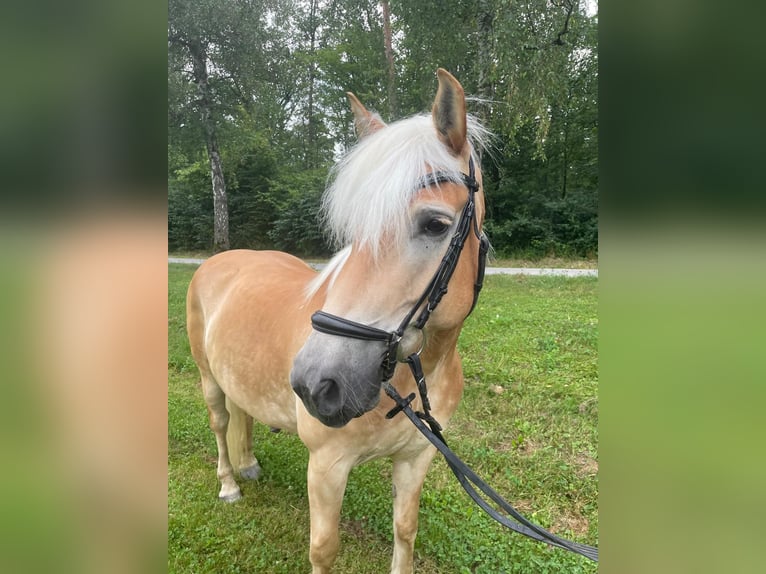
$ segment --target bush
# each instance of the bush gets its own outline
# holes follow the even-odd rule
[[[512,209],[510,216],[503,220],[487,219],[486,228],[495,250],[501,256],[509,256],[521,253],[529,257],[539,257],[552,255],[567,256],[589,256],[598,252],[598,236],[597,203],[595,192],[571,192],[565,197],[546,201],[540,196],[529,198]]]
[[[173,177],[168,180],[168,245],[171,250],[205,251],[212,249],[213,229],[213,203],[210,179],[210,173],[208,167],[200,162],[196,162],[185,168],[177,170]]]
[[[279,208],[277,216],[269,233],[275,248],[302,256],[328,256],[332,251],[321,228],[319,213],[326,175],[326,169],[316,169],[310,171],[291,174],[277,182],[273,182],[274,187],[284,199]]]

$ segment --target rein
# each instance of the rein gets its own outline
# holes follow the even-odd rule
[[[529,521],[478,476],[449,448],[441,432],[442,427],[430,413],[430,403],[420,357],[425,341],[419,350],[401,361],[397,357],[399,345],[408,326],[422,331],[431,314],[447,292],[449,282],[455,270],[460,255],[472,227],[480,241],[478,273],[474,286],[474,299],[469,314],[473,311],[482,287],[489,244],[485,235],[479,231],[475,213],[475,194],[478,190],[473,159],[469,158],[469,174],[462,174],[463,183],[468,191],[468,198],[449,246],[430,282],[413,307],[403,319],[396,330],[390,332],[321,311],[315,312],[311,318],[313,328],[322,333],[368,341],[378,341],[387,344],[387,352],[382,361],[384,391],[397,404],[385,416],[389,420],[400,412],[404,413],[421,433],[440,451],[461,485],[474,502],[492,518],[505,527],[538,541],[579,554],[598,563],[598,548],[566,540]],[[417,395],[413,392],[404,399],[390,383],[398,361],[407,363],[415,380],[424,411],[413,411],[410,405]],[[428,174],[419,184],[419,188],[454,181],[449,175],[437,172]],[[499,513],[477,492],[477,488],[488,498],[513,519]],[[414,323],[413,319],[424,304]]]
[[[382,384],[387,395],[394,400],[397,405],[386,414],[388,420],[400,412],[404,413],[421,433],[441,452],[450,468],[463,488],[473,501],[492,518],[503,526],[538,541],[567,550],[598,562],[598,548],[561,538],[528,520],[494,490],[457,456],[448,446],[441,432],[442,428],[430,413],[430,408],[425,381],[419,356],[413,353],[406,360],[415,378],[423,407],[423,411],[413,411],[409,404],[417,397],[413,392],[404,399],[387,380]],[[515,521],[501,514],[485,501],[477,491],[476,487]]]

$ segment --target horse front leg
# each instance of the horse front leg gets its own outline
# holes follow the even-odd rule
[[[339,524],[341,507],[349,473],[352,467],[351,463],[339,457],[338,453],[320,452],[311,452],[309,459],[307,480],[310,510],[310,550],[309,555],[312,566],[312,574],[328,574],[337,555],[339,547]]]
[[[420,497],[424,480],[435,451],[434,447],[428,447],[414,458],[395,458],[393,462],[393,486],[394,504],[393,508],[394,528],[394,550],[391,570],[391,574],[413,574],[413,562],[414,544],[417,533]]]

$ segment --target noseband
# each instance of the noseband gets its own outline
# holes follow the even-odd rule
[[[475,195],[479,188],[475,175],[473,159],[469,158],[469,174],[462,173],[462,182],[468,190],[468,197],[448,248],[430,282],[415,304],[400,323],[397,329],[390,332],[334,315],[320,310],[314,313],[311,319],[313,328],[322,333],[368,341],[379,341],[386,344],[387,350],[382,362],[383,376],[382,381],[387,381],[393,376],[396,366],[398,348],[406,329],[410,327],[422,331],[430,316],[448,290],[448,284],[455,270],[462,250],[472,227],[480,241],[477,278],[474,287],[474,295],[470,313],[475,306],[482,287],[489,244],[485,235],[479,230],[475,210]],[[455,182],[449,174],[442,172],[428,173],[419,183],[418,190],[442,183]],[[425,305],[415,321],[413,319],[424,304]]]

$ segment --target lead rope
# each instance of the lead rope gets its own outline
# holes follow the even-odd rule
[[[400,412],[404,413],[424,436],[441,452],[450,468],[463,488],[479,507],[483,509],[489,516],[505,527],[538,541],[576,553],[592,560],[598,563],[598,548],[566,540],[531,522],[517,511],[457,456],[448,446],[441,432],[442,428],[430,413],[430,403],[428,399],[425,378],[418,353],[409,356],[406,361],[412,372],[420,395],[423,411],[413,411],[410,405],[417,396],[413,392],[406,398],[402,397],[387,379],[382,385],[386,393],[397,404],[385,416],[390,419]],[[503,510],[516,521],[501,514],[486,502],[477,491],[474,485]]]

